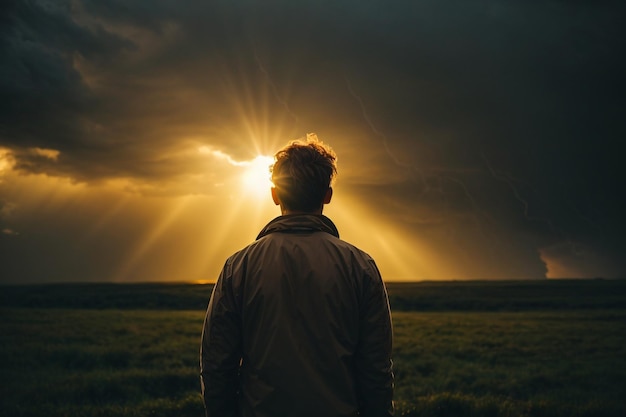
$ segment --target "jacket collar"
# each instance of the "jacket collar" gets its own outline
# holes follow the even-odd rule
[[[259,239],[269,234],[277,232],[290,233],[297,233],[319,231],[328,233],[338,238],[339,234],[337,229],[333,222],[327,217],[323,215],[311,214],[293,214],[276,217],[268,223],[261,231],[257,237]]]

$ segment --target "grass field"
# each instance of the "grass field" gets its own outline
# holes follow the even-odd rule
[[[390,294],[405,303],[419,304],[420,293],[439,301],[423,311],[394,308],[394,351],[397,415],[454,417],[459,416],[511,417],[524,416],[626,416],[626,313],[622,283],[608,291],[603,283],[586,293],[576,308],[558,308],[561,304],[550,304],[546,292],[531,286],[511,287],[504,301],[492,300],[485,295],[501,292],[504,285],[479,284],[471,293],[451,282],[436,289],[431,285],[407,287],[405,291],[390,288]],[[198,353],[203,309],[160,308],[151,291],[180,301],[181,292],[196,300],[192,290],[164,286],[144,287],[143,295],[152,301],[141,309],[106,308],[105,303],[91,309],[75,301],[93,298],[93,286],[64,287],[74,301],[68,304],[58,303],[45,308],[24,307],[45,292],[39,287],[12,287],[3,292],[5,301],[0,308],[0,416],[203,416],[199,392]],[[453,299],[461,304],[475,307],[464,311],[454,307]],[[134,286],[119,291],[141,291]],[[5,296],[12,291],[21,291],[21,295]],[[557,301],[567,289],[554,294]],[[453,306],[446,310],[441,310],[442,303]],[[107,286],[113,300],[115,291]]]

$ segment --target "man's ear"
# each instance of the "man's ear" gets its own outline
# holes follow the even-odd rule
[[[277,192],[275,187],[271,187],[271,193],[272,199],[275,205],[280,205],[280,200],[278,197]]]
[[[329,187],[324,197],[323,204],[329,204],[332,198],[333,192],[333,191],[332,187]]]

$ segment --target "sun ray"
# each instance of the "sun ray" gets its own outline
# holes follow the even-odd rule
[[[127,208],[131,199],[130,195],[124,195],[114,204],[107,210],[101,211],[99,217],[85,232],[83,236],[79,241],[82,243],[92,239],[100,233],[104,227],[108,226],[115,218]]]
[[[137,241],[137,245],[129,256],[122,264],[115,275],[113,280],[116,282],[125,281],[131,278],[129,276],[132,271],[142,260],[153,246],[162,236],[172,224],[177,219],[193,197],[189,196],[180,197],[172,209],[166,212],[162,219],[144,236]]]
[[[384,280],[389,281],[431,279],[443,276],[451,277],[460,277],[460,271],[456,271],[452,266],[433,251],[427,244],[399,229],[373,213],[363,204],[347,195],[338,192],[336,197],[328,207],[326,212],[336,223],[343,238],[349,242],[357,245],[370,254],[376,260]]]

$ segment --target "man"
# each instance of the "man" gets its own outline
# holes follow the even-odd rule
[[[202,336],[200,360],[203,399],[208,417],[288,417],[393,416],[392,332],[387,293],[375,263],[369,255],[340,239],[335,224],[322,214],[323,206],[332,200],[331,183],[336,174],[336,155],[313,135],[308,135],[306,140],[294,141],[276,153],[272,169],[272,198],[283,214],[270,222],[259,234],[256,241],[228,258],[213,291],[207,310]]]

